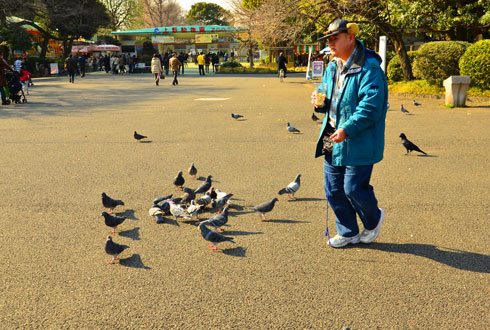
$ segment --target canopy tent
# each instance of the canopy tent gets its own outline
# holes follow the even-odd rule
[[[118,52],[122,51],[120,46],[112,45],[107,45],[103,44],[105,45],[78,45],[72,46],[72,48],[71,52],[74,53],[83,53],[102,52]]]

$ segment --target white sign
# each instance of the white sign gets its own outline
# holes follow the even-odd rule
[[[322,61],[313,61],[312,64],[312,78],[318,77],[322,77],[323,75],[323,70],[324,62]]]
[[[157,44],[175,43],[175,38],[172,36],[168,36],[156,35],[158,36],[153,36],[151,37],[152,43]]]
[[[58,63],[50,63],[50,73],[51,75],[55,75],[59,74]]]

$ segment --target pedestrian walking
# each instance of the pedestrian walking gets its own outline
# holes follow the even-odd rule
[[[177,56],[177,53],[173,53],[173,55],[171,59],[170,57],[169,64],[171,71],[172,69],[173,74],[173,78],[172,85],[174,86],[178,85],[178,81],[177,77],[179,72],[179,70],[182,65]]]
[[[356,39],[359,29],[357,24],[341,19],[336,19],[329,25],[326,37],[334,59],[330,61],[323,77],[326,98],[324,104],[314,109],[325,114],[316,149],[316,157],[324,155],[324,187],[327,199],[335,214],[337,234],[329,240],[329,246],[337,248],[352,244],[373,242],[378,236],[385,217],[384,210],[379,208],[370,180],[374,164],[382,160],[384,149],[385,123],[388,93],[385,75],[380,66],[381,58],[373,51],[366,48],[362,42]],[[360,234],[356,216],[358,215],[365,229]],[[316,99],[315,93],[312,101],[316,104]]]
[[[160,78],[162,76],[163,70],[160,59],[157,53],[155,53],[151,61],[151,71],[154,75],[155,79],[155,83],[158,87],[159,84]]]

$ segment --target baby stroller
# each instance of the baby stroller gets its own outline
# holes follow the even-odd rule
[[[20,81],[20,76],[19,72],[15,71],[14,72],[8,75],[7,77],[8,83],[9,97],[11,100],[17,104],[22,103],[27,103],[27,99],[26,98],[22,87],[22,83]]]

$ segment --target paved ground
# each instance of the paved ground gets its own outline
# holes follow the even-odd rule
[[[392,96],[387,120],[385,161],[376,166],[372,183],[388,217],[376,244],[337,250],[327,248],[325,236],[325,202],[322,188],[321,161],[312,157],[319,126],[311,121],[309,98],[312,86],[299,76],[289,78],[282,84],[273,76],[184,76],[179,87],[172,87],[168,78],[157,88],[148,74],[129,77],[94,74],[71,85],[64,78],[38,79],[26,105],[0,107],[0,308],[0,329],[20,328],[271,329],[339,329],[346,325],[354,329],[487,329],[490,322],[489,168],[490,115],[488,103],[470,103],[466,109],[446,109],[438,98],[418,98],[422,106],[414,109],[409,98]],[[236,238],[236,244],[222,244],[223,253],[211,253],[195,227],[182,223],[157,225],[146,213],[153,197],[175,191],[171,182],[177,171],[186,169],[194,161],[201,175],[213,174],[217,187],[236,195],[234,202],[247,207],[271,198],[298,173],[304,175],[298,201],[289,202],[281,198],[268,223],[260,222],[257,214],[241,212],[231,219],[228,234]],[[136,219],[125,222],[113,240],[132,246],[123,256],[122,265],[107,265],[103,247],[108,231],[102,221],[100,195],[103,191],[126,202],[127,215],[133,212]],[[397,136],[402,132],[432,156],[405,156]],[[137,143],[131,138],[134,130],[150,136],[151,143]],[[304,134],[288,135],[286,122],[292,122]],[[245,115],[246,120],[238,122],[230,118],[231,111]],[[402,102],[414,115],[403,115],[397,110]],[[186,185],[197,187],[198,183],[186,176]],[[197,98],[228,98],[217,102]]]

